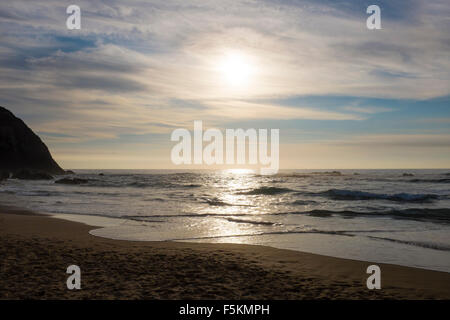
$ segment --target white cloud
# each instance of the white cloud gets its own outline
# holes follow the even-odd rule
[[[282,105],[251,102],[263,99],[274,101],[300,95],[337,95],[402,99],[426,99],[450,94],[450,69],[448,31],[448,16],[450,7],[446,1],[422,1],[412,16],[414,24],[405,19],[383,19],[383,31],[370,31],[365,28],[365,13],[355,14],[335,6],[329,7],[317,1],[305,1],[296,7],[280,1],[227,0],[163,1],[77,1],[82,11],[82,30],[69,32],[65,27],[66,3],[56,0],[46,1],[14,1],[0,5],[0,27],[3,33],[0,45],[0,104],[10,108],[32,124],[33,129],[54,134],[52,141],[82,142],[97,139],[113,139],[122,134],[168,133],[173,126],[191,127],[193,120],[201,119],[212,126],[220,126],[222,121],[311,119],[318,120],[362,120],[376,113],[393,111],[388,107],[366,107],[354,105],[332,110],[314,108],[310,106],[288,107]],[[248,55],[257,70],[245,87],[233,88],[226,85],[216,65],[226,50],[239,50]],[[371,142],[393,143],[388,138],[379,137]],[[89,45],[76,43],[77,36],[89,40]],[[63,48],[67,41],[73,41],[69,48]]]

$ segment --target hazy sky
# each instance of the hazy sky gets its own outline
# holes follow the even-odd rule
[[[170,132],[179,127],[192,129],[194,120],[202,120],[206,128],[280,128],[280,163],[282,168],[450,168],[450,4],[448,0],[418,1],[345,1],[247,0],[79,1],[18,1],[1,1],[0,9],[0,104],[22,118],[48,145],[57,161],[65,168],[172,168]],[[382,30],[366,29],[367,7],[370,3],[381,6]],[[81,9],[81,30],[66,30],[66,7],[76,3]],[[230,67],[229,57],[238,57],[239,61]]]

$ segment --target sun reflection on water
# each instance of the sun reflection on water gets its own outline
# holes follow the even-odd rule
[[[236,235],[250,235],[261,232],[269,226],[264,224],[264,218],[263,214],[268,212],[270,206],[271,198],[258,195],[245,194],[249,191],[265,186],[264,180],[258,179],[255,171],[250,169],[230,169],[222,171],[216,175],[212,187],[205,196],[205,201],[208,205],[201,205],[192,209],[201,214],[211,215],[211,217],[204,220],[205,224],[195,226],[202,229],[201,233],[203,237],[212,237],[225,236],[221,240],[230,239],[225,237]],[[246,237],[237,237],[232,242],[246,243]],[[249,219],[252,223],[246,223]]]

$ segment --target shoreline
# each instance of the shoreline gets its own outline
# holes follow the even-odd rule
[[[103,232],[103,229],[114,228],[121,226],[125,221],[127,226],[131,224],[133,228],[134,220],[123,217],[115,217],[100,215],[73,214],[61,213],[39,213],[55,218],[81,223],[93,227],[89,232],[91,235],[112,240],[133,241],[142,242],[168,242],[203,243],[218,244],[222,243],[239,244],[267,247],[276,249],[287,250],[296,252],[316,254],[316,255],[358,261],[366,263],[377,264],[382,263],[392,265],[408,267],[424,270],[435,271],[450,273],[450,271],[430,268],[419,266],[397,263],[378,261],[374,260],[348,256],[342,256],[305,250],[274,246],[269,244],[248,243],[232,242],[215,242],[203,241],[203,239],[209,240],[209,238],[196,238],[193,240],[176,239],[164,240],[154,240],[132,239],[128,238],[122,234],[119,236],[113,236],[108,232]],[[138,222],[134,227],[139,227],[141,226]],[[229,236],[232,238],[235,236]]]
[[[110,239],[92,235],[88,232],[98,228],[85,224],[66,220],[21,209],[0,207],[0,236],[2,240],[0,268],[0,299],[276,299],[450,299],[450,273],[378,263],[381,269],[381,290],[370,290],[366,288],[367,267],[374,263],[325,256],[297,251],[254,245],[238,244],[177,242],[144,242]],[[71,291],[66,288],[66,268],[73,264],[79,265],[82,272],[82,290]]]

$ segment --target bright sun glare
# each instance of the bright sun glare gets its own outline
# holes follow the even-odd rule
[[[246,85],[249,83],[252,72],[251,62],[248,57],[240,53],[236,52],[232,52],[225,56],[220,64],[220,70],[228,84],[232,86],[241,86]]]

